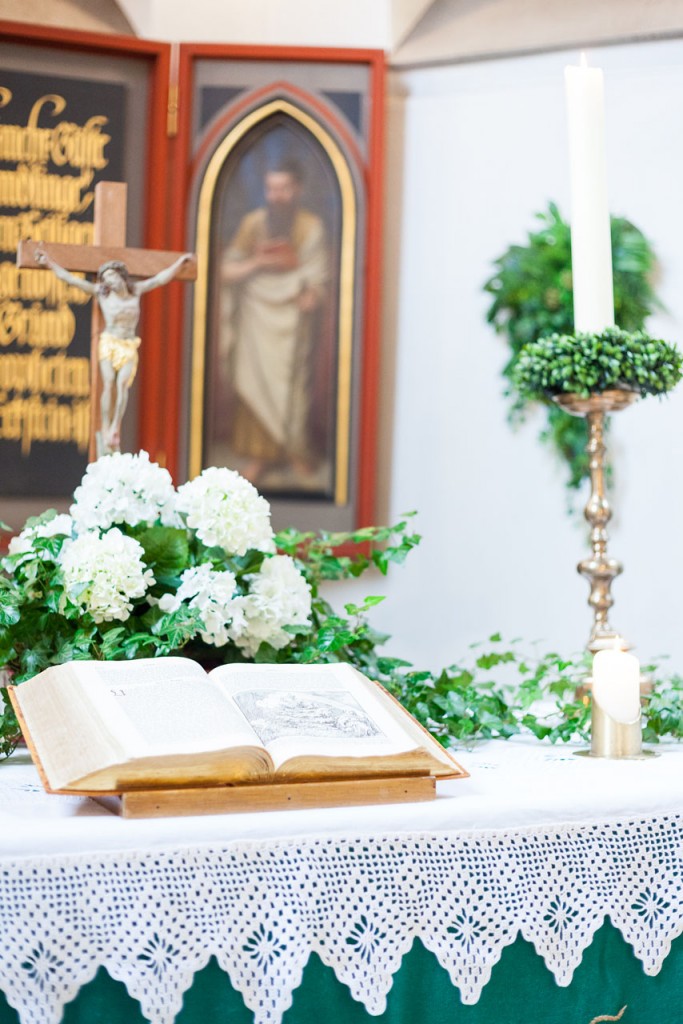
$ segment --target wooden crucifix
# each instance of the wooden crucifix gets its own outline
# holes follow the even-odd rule
[[[23,240],[19,243],[17,261],[19,267],[41,269],[47,267],[63,280],[98,298],[92,308],[91,365],[90,460],[119,449],[121,421],[137,366],[140,340],[135,334],[140,310],[140,295],[173,279],[193,280],[197,277],[196,262],[193,254],[130,248],[125,245],[127,188],[126,183],[100,182],[95,186],[94,209],[94,244],[90,246]],[[98,274],[98,284],[72,276],[73,271]],[[132,283],[131,278],[143,279]]]

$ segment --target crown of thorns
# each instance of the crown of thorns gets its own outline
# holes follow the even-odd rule
[[[97,276],[100,281],[107,270],[114,270],[124,278],[127,282],[129,278],[129,272],[127,267],[123,262],[116,260],[112,260],[106,262],[100,266],[97,272]]]

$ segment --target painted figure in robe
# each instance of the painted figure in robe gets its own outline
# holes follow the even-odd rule
[[[322,218],[302,206],[303,172],[296,160],[283,160],[265,174],[264,189],[265,204],[243,216],[223,255],[221,267],[222,296],[221,325],[221,352],[230,355],[235,403],[231,448],[243,461],[240,471],[255,484],[259,484],[265,471],[274,466],[289,467],[303,482],[315,472],[309,424],[315,340],[314,315],[324,301],[329,273],[328,247]]]

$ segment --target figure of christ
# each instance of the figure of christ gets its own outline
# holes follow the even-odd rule
[[[279,465],[289,466],[302,480],[312,475],[314,466],[309,427],[312,366],[314,355],[313,313],[324,302],[329,262],[322,218],[301,206],[303,176],[297,161],[284,161],[266,173],[264,184],[265,206],[249,212],[242,219],[222,258],[221,279],[223,284],[222,349],[234,353],[232,384],[236,398],[231,450],[246,461],[240,471],[257,485],[267,468]]]
[[[119,261],[107,261],[98,270],[96,283],[76,276],[58,264],[44,250],[36,249],[35,260],[52,270],[59,279],[97,298],[105,326],[99,337],[98,359],[102,383],[100,402],[101,443],[98,454],[109,454],[120,450],[121,427],[127,404],[129,391],[135,379],[139,360],[138,351],[141,339],[136,334],[140,313],[140,295],[168,283],[175,277],[183,265],[194,257],[191,253],[184,254],[171,265],[154,276],[138,281],[132,281],[125,264]]]

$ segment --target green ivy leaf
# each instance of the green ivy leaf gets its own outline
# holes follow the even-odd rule
[[[157,579],[164,577],[177,577],[188,566],[189,546],[186,530],[159,525],[155,525],[144,529],[137,534],[136,538],[142,546],[145,554],[145,562],[153,571]]]

